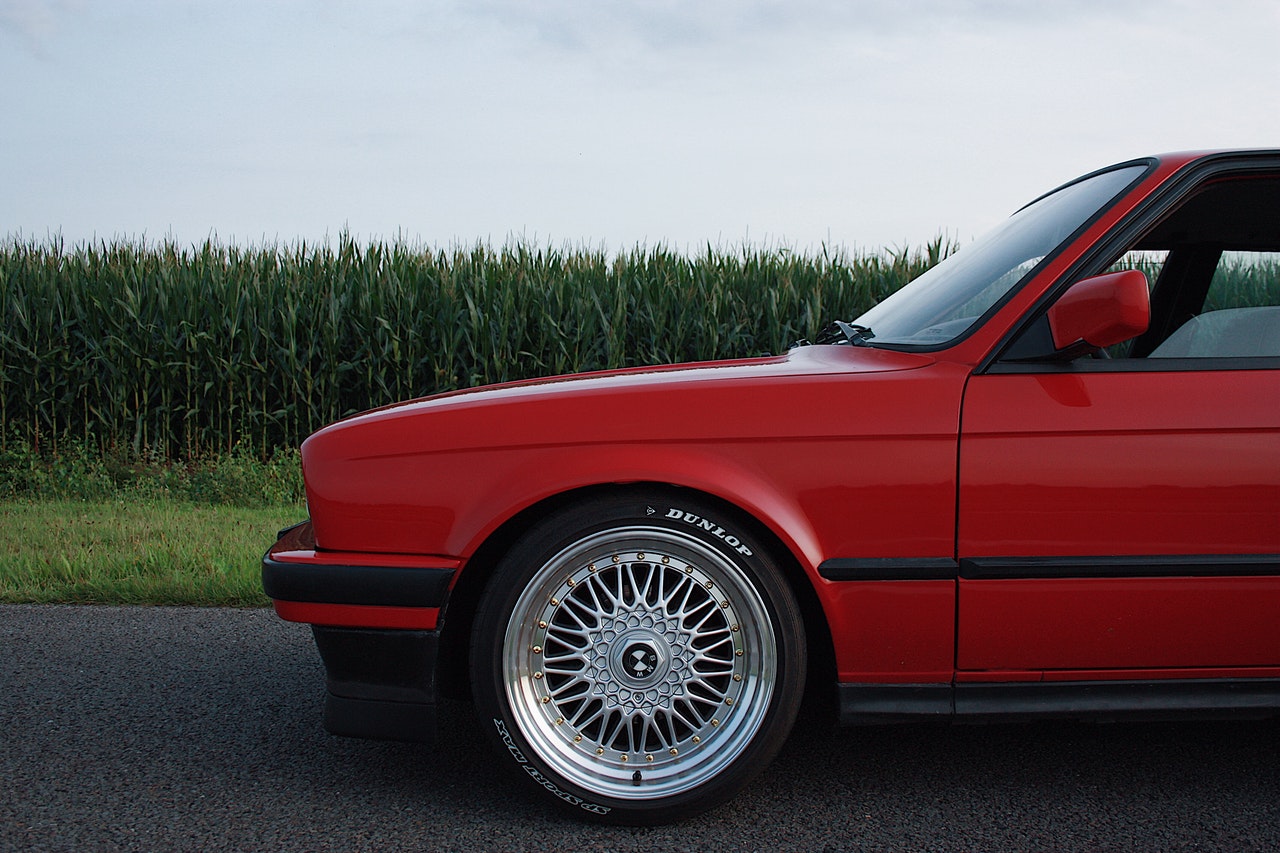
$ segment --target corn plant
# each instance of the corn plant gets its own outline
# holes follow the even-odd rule
[[[816,255],[752,248],[702,251],[690,257],[661,247],[637,248],[610,256],[604,250],[482,244],[445,250],[379,242],[361,245],[344,235],[334,244],[268,246],[246,249],[209,242],[193,247],[118,242],[66,247],[61,241],[0,243],[0,412],[4,425],[0,442],[16,438],[36,448],[72,439],[81,444],[184,459],[241,447],[265,456],[295,444],[316,428],[362,409],[431,393],[529,377],[656,363],[699,361],[781,351],[832,318],[853,318],[942,258],[952,247],[940,239],[917,251],[852,256],[825,248]]]

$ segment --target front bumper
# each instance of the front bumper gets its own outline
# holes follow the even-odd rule
[[[414,555],[361,554],[329,552],[317,549],[310,521],[281,531],[278,540],[262,558],[263,587],[282,619],[310,624],[326,671],[327,691],[324,715],[325,729],[339,735],[394,740],[431,741],[434,735],[436,697],[435,678],[440,616],[460,561]]]

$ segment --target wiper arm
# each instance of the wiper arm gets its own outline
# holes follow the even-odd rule
[[[814,343],[820,345],[838,345],[869,346],[869,340],[874,337],[874,332],[868,327],[836,320],[829,323],[819,332],[815,339]]]
[[[814,345],[832,345],[871,346],[868,342],[875,334],[870,328],[837,320],[829,323],[823,327],[813,341],[806,339],[797,340],[789,346],[793,349],[799,347]]]

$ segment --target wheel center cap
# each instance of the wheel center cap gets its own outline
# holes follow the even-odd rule
[[[646,643],[640,642],[630,645],[624,652],[622,664],[627,674],[634,678],[641,679],[651,676],[656,669],[658,661],[657,653]]]
[[[664,679],[669,670],[670,655],[667,643],[659,637],[647,631],[638,631],[619,637],[614,644],[610,658],[611,668],[620,682],[632,689],[642,689],[651,687]]]

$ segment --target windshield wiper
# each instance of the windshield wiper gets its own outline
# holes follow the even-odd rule
[[[870,346],[869,340],[875,336],[873,331],[868,327],[836,320],[829,323],[821,329],[813,341],[806,339],[797,340],[790,345],[790,349],[814,345],[835,345]]]
[[[868,327],[836,320],[829,323],[821,329],[813,342],[818,345],[838,345],[869,346],[870,339],[874,337],[874,332]]]

